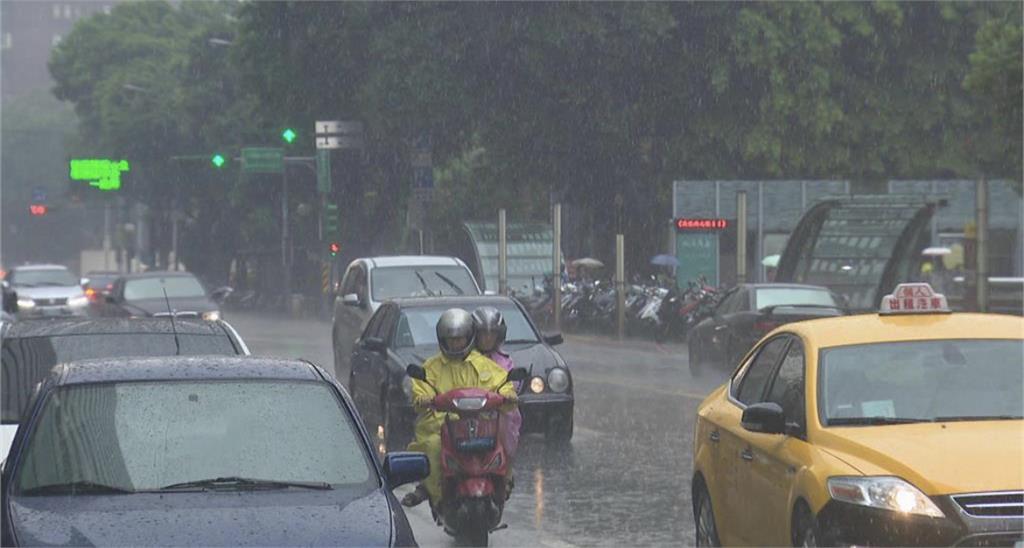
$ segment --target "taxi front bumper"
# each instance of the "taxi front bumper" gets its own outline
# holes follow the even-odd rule
[[[1021,546],[1024,541],[1024,519],[1020,516],[992,516],[980,517],[968,515],[951,497],[933,497],[932,499],[946,516],[941,518],[913,515],[830,500],[818,513],[817,520],[818,544],[823,545],[848,546],[861,545],[894,546]]]

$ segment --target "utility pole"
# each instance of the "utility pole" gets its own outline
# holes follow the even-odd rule
[[[624,260],[624,234],[616,234],[616,261],[615,284],[617,307],[617,329],[618,337],[621,341],[625,336],[625,283]]]
[[[977,255],[977,269],[976,292],[977,308],[979,312],[988,312],[988,287],[989,283],[988,274],[988,220],[989,212],[987,180],[983,177],[976,182],[976,219],[977,241],[976,245]]]
[[[554,329],[559,333],[561,330],[561,204],[556,202],[553,206],[552,222],[553,226],[553,240],[552,261],[553,265],[552,276],[552,305]]]
[[[738,191],[736,198],[737,235],[736,256],[736,269],[737,283],[745,283],[747,279],[747,193],[744,191]]]
[[[504,295],[508,295],[507,248],[507,227],[506,210],[503,208],[498,210],[498,246],[499,286],[499,294]]]
[[[283,310],[288,311],[290,306],[291,292],[291,275],[289,261],[288,245],[289,237],[289,204],[287,170],[286,166],[282,170],[282,191],[281,214],[282,221],[281,240],[281,260],[283,271],[283,291],[284,289]]]

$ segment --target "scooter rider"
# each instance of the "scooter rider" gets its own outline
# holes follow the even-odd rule
[[[425,453],[430,461],[430,474],[422,484],[402,499],[402,504],[409,507],[417,505],[429,497],[436,508],[441,499],[440,430],[445,418],[445,413],[436,411],[431,407],[437,395],[431,385],[441,393],[460,388],[479,388],[500,393],[505,399],[516,400],[516,388],[510,383],[506,384],[507,372],[490,359],[481,354],[474,348],[475,330],[472,316],[463,309],[454,308],[446,311],[439,318],[436,329],[440,352],[424,362],[423,367],[430,385],[416,379],[412,379],[413,405],[418,414],[415,427],[415,438],[407,449]]]

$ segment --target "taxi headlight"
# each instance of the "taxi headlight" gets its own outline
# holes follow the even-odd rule
[[[30,309],[35,307],[35,303],[33,299],[29,298],[18,298],[17,303],[19,308],[26,309]]]
[[[69,298],[67,302],[68,306],[74,308],[78,308],[88,306],[89,302],[88,297],[84,295],[80,295]]]
[[[547,376],[547,385],[552,392],[561,393],[566,391],[569,386],[569,377],[567,372],[563,368],[557,367],[550,370]]]
[[[217,309],[213,311],[210,311],[202,313],[202,319],[208,321],[216,321],[220,319],[220,313]]]
[[[530,383],[530,388],[533,393],[540,393],[544,391],[545,385],[544,380],[539,377],[534,377]]]
[[[871,477],[842,476],[829,478],[827,483],[830,495],[834,500],[903,513],[939,518],[945,517],[943,513],[926,495],[909,483],[897,477]]]

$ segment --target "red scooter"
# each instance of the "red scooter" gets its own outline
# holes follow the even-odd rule
[[[442,394],[426,380],[426,371],[420,366],[411,363],[406,370],[408,376],[426,382],[438,394],[433,405],[436,410],[449,413],[441,430],[442,504],[431,508],[435,519],[450,534],[460,541],[473,546],[487,546],[489,533],[505,527],[500,525],[506,496],[506,479],[510,472],[511,461],[502,444],[499,432],[501,408],[508,401],[498,393],[476,388],[455,389]],[[525,380],[529,373],[524,368],[514,368],[509,372],[506,383]]]

